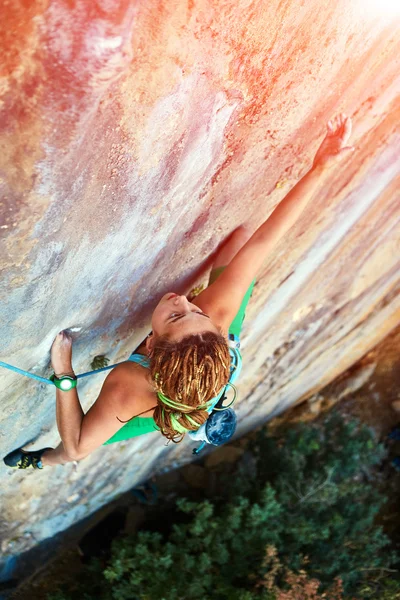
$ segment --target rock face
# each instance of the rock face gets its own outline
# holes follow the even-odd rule
[[[323,175],[319,191],[305,213],[270,257],[261,272],[247,314],[243,340],[244,368],[237,411],[243,433],[332,381],[387,335],[400,322],[399,270],[400,164],[400,65],[399,12],[395,2],[365,0],[332,3],[287,1],[165,2],[37,0],[34,4],[16,0],[3,6],[2,28],[1,115],[1,360],[45,377],[49,376],[49,348],[58,330],[74,329],[74,370],[87,371],[95,355],[105,354],[113,363],[125,359],[148,332],[152,309],[165,291],[188,292],[192,286],[206,281],[206,259],[235,227],[246,221],[255,230],[309,167],[324,134],[327,120],[342,110],[352,117],[355,152],[336,172]],[[14,472],[1,466],[2,552],[5,561],[79,520],[157,470],[191,460],[191,444],[169,445],[156,433],[132,441],[101,448],[74,468],[72,464],[38,472]],[[53,388],[2,370],[1,455],[32,440],[37,447],[57,444]],[[85,411],[97,397],[105,374],[84,379],[78,389]]]

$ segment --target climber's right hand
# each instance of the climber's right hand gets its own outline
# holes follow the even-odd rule
[[[330,120],[327,125],[327,133],[318,150],[315,156],[313,164],[313,168],[323,167],[324,168],[332,166],[342,159],[345,156],[354,152],[355,146],[346,146],[351,135],[352,127],[352,123],[351,118],[342,113],[340,115]]]

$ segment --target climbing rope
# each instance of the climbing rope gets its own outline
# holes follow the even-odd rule
[[[51,385],[55,385],[53,381],[50,379],[39,376],[14,366],[6,362],[0,361],[0,367],[2,367],[27,377],[34,379],[43,383]],[[78,379],[94,374],[111,369],[116,366],[124,363],[128,361],[121,361],[121,362],[98,369],[79,374],[75,377]],[[227,406],[219,409],[220,410],[224,410],[233,404],[236,398],[236,388],[232,386],[234,390],[234,398],[232,402]],[[234,371],[237,367],[237,362],[232,366]],[[233,339],[234,336],[230,334],[229,337]],[[238,343],[236,341],[236,347],[238,347]],[[237,360],[237,354],[235,359]],[[228,385],[232,385],[229,382]]]
[[[46,384],[55,385],[53,381],[49,379],[42,377],[21,369],[2,361],[0,361],[0,367],[2,367],[17,373],[31,378],[39,381]],[[123,361],[118,363],[102,368],[77,375],[77,379],[81,378],[107,370],[111,369],[117,365],[122,364],[127,361]]]

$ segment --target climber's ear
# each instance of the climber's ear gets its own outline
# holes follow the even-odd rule
[[[147,337],[146,340],[146,348],[148,356],[151,356],[154,348],[154,336],[152,331]]]

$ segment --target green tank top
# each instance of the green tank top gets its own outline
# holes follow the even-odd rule
[[[113,443],[118,442],[159,430],[153,418],[154,417],[135,417],[129,421],[120,429],[107,441],[102,445],[107,445]],[[145,356],[133,353],[128,359],[128,361],[137,363],[149,369],[149,361]]]

